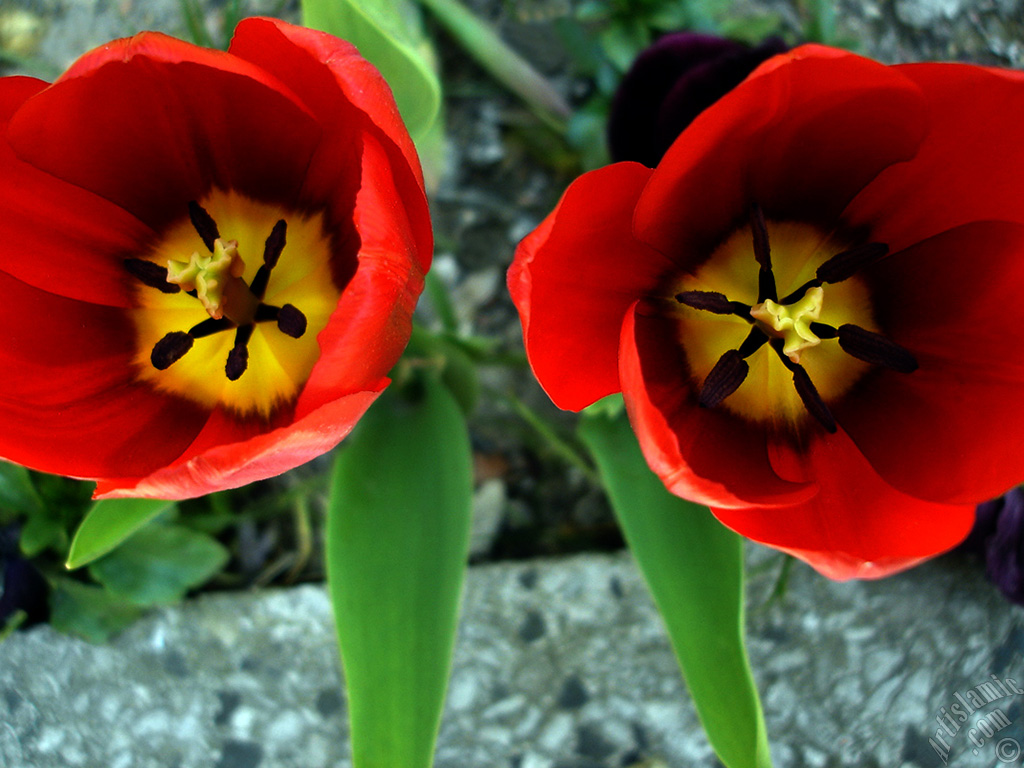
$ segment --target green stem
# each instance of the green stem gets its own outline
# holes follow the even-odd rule
[[[478,63],[507,88],[524,100],[534,113],[547,125],[560,134],[564,134],[571,109],[565,100],[553,87],[549,81],[535,70],[526,60],[507,45],[490,25],[477,17],[456,0],[419,0]]]
[[[601,486],[601,479],[590,464],[583,458],[583,454],[558,435],[548,423],[521,400],[513,394],[509,393],[506,398],[520,417],[548,444],[552,451],[570,465],[579,469],[590,482],[596,486]]]

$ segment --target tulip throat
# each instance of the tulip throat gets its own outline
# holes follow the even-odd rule
[[[868,287],[858,273],[886,255],[889,249],[882,243],[849,244],[804,223],[767,221],[755,205],[748,225],[733,233],[694,274],[680,279],[675,296],[679,339],[689,365],[700,406],[710,408],[721,407],[747,420],[770,423],[778,429],[801,430],[809,417],[830,433],[838,429],[830,407],[875,365],[908,374],[918,367],[914,355],[882,334],[874,320]]]
[[[749,314],[755,321],[758,327],[771,338],[779,338],[783,340],[782,352],[794,363],[799,363],[802,351],[819,345],[822,341],[814,332],[810,326],[820,318],[823,301],[824,291],[820,286],[811,288],[801,299],[789,305],[780,304],[768,299],[752,307]]]
[[[238,254],[238,242],[216,238],[212,255],[205,256],[196,251],[185,261],[172,259],[167,262],[167,282],[178,286],[186,292],[195,291],[197,298],[212,319],[219,320],[226,316],[236,327],[253,322],[259,302],[242,278],[245,270],[245,263]]]
[[[200,201],[191,201],[180,220],[168,228],[148,251],[124,262],[126,270],[135,280],[135,309],[131,310],[136,329],[138,378],[164,393],[180,396],[210,409],[223,408],[236,416],[270,418],[280,407],[295,401],[321,354],[317,338],[336,306],[340,293],[333,280],[331,265],[332,249],[321,214],[310,215],[255,201],[233,192],[214,190]]]

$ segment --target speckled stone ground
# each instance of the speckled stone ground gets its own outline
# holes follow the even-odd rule
[[[348,768],[345,715],[328,604],[322,588],[308,587],[254,594],[205,596],[182,607],[156,612],[106,646],[95,647],[42,627],[16,635],[0,646],[0,764],[6,768]],[[944,764],[967,768],[994,768],[1024,745],[1024,697],[1007,687],[963,724],[943,717],[960,701],[984,694],[993,677],[1024,690],[1024,611],[1008,605],[974,567],[949,558],[883,582],[836,584],[796,565],[784,600],[766,605],[777,561],[760,549],[751,557],[750,650],[764,701],[776,768],[928,768]],[[620,768],[633,765],[712,768],[714,761],[684,691],[658,616],[628,555],[615,555],[475,567],[470,573],[449,696],[437,753],[437,768]]]

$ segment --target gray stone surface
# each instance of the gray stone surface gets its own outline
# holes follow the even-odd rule
[[[329,609],[323,589],[308,586],[256,594],[212,595],[152,614],[106,646],[92,646],[43,627],[17,634],[0,645],[0,764],[6,768],[288,768],[347,767],[346,706],[341,694]],[[617,768],[634,765],[711,768],[715,763],[684,691],[660,622],[629,556],[595,556],[475,567],[470,572],[452,680],[437,753],[437,768]],[[795,567],[784,600],[767,603],[778,559],[757,549],[751,554],[750,651],[764,701],[776,768],[927,768],[943,764],[929,742],[960,696],[969,700],[992,675],[1024,685],[1024,611],[1007,604],[973,566],[950,558],[882,582],[837,584],[822,579],[801,564]],[[1013,694],[991,702],[963,725],[947,722],[948,765],[991,768],[1024,742],[1024,697]],[[986,737],[979,716],[990,726],[1001,724],[996,709],[1011,723]]]

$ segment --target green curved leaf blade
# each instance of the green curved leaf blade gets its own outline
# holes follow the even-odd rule
[[[43,512],[44,505],[33,483],[28,470],[21,466],[0,460],[0,524],[6,524],[17,514],[31,516]]]
[[[393,91],[399,110],[413,139],[418,143],[428,134],[437,119],[441,102],[441,86],[434,67],[435,57],[430,43],[423,33],[418,8],[408,0],[302,0],[303,25],[337,36],[354,44],[363,56],[379,69]]]
[[[428,378],[418,399],[412,402],[389,390],[367,414],[336,459],[327,530],[327,573],[348,695],[354,768],[430,768],[450,670],[459,606],[468,555],[472,488],[471,455],[465,420],[451,393],[440,383]]]
[[[76,569],[110,552],[153,519],[174,505],[173,501],[147,499],[106,499],[95,502],[78,528],[70,546],[66,565],[67,569]]]
[[[567,121],[572,111],[568,103],[546,78],[503,40],[492,25],[479,18],[458,0],[419,0],[445,28],[467,53],[500,83],[521,98],[541,120],[558,133],[564,133]]]
[[[208,535],[182,526],[156,524],[138,530],[119,547],[90,565],[88,573],[111,593],[135,605],[144,606],[174,603],[182,599],[188,591],[203,584],[223,568],[229,557],[225,547]]]
[[[771,764],[762,710],[744,644],[742,539],[716,521],[707,509],[670,494],[646,464],[624,413],[613,419],[602,413],[588,414],[580,421],[579,434],[595,459],[613,507],[629,545],[664,620],[680,667],[711,745],[726,768],[768,768]]]
[[[70,578],[60,577],[54,580],[51,601],[51,625],[56,631],[76,636],[95,644],[103,643],[138,619],[143,614],[140,607],[128,604],[123,599],[110,593],[101,587],[78,582]]]

